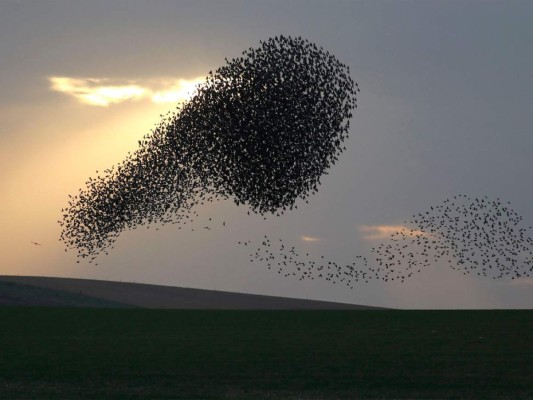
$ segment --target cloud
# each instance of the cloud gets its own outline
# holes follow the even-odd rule
[[[186,100],[192,96],[197,85],[203,82],[204,78],[161,80],[151,80],[146,84],[134,81],[124,83],[106,78],[79,78],[54,76],[48,78],[51,90],[63,93],[73,97],[82,103],[87,105],[104,107],[130,100],[135,100],[148,99],[154,103],[173,103]]]
[[[301,240],[307,242],[317,242],[322,240],[321,238],[309,236],[301,236]]]
[[[359,231],[363,233],[363,239],[370,240],[382,239],[386,239],[391,238],[394,234],[402,232],[406,235],[411,235],[430,236],[429,234],[420,230],[413,230],[403,225],[364,225],[359,227]]]
[[[108,84],[108,79],[103,79],[87,78],[81,79],[66,77],[50,77],[51,89],[60,92],[73,96],[79,101],[86,104],[96,106],[108,106],[112,104],[135,99],[140,99],[146,95],[147,90],[140,86],[132,84],[126,85],[116,85]]]

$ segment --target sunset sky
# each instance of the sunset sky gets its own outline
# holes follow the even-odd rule
[[[455,194],[496,197],[509,201],[514,209],[533,225],[533,25],[532,1],[211,1],[22,1],[0,0],[0,274],[57,276],[128,281],[316,299],[399,308],[531,308],[533,304],[533,280],[496,281],[462,274],[438,263],[405,283],[369,282],[351,290],[320,281],[287,280],[250,261],[249,252],[236,242],[269,236],[282,238],[302,251],[347,263],[399,229],[411,216]],[[176,108],[208,73],[261,41],[280,34],[305,37],[333,54],[348,67],[361,88],[346,150],[322,182],[318,194],[281,218],[247,215],[248,208],[223,201],[200,207],[194,231],[168,226],[124,232],[109,255],[100,257],[98,266],[76,261],[76,252],[66,251],[59,239],[61,210],[92,175],[120,162],[160,120],[160,115]],[[201,229],[211,217],[212,230]]]

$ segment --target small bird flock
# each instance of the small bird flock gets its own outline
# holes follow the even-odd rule
[[[272,240],[267,234],[259,244],[246,241],[237,243],[254,249],[250,256],[250,261],[262,263],[270,270],[284,277],[302,280],[322,280],[352,288],[358,283],[367,283],[372,280],[403,282],[444,258],[450,267],[463,273],[495,279],[531,277],[533,270],[533,248],[532,227],[522,227],[523,218],[499,199],[492,200],[487,197],[470,197],[462,194],[451,197],[421,213],[416,214],[386,240],[371,249],[372,256],[355,255],[355,261],[347,264],[297,251],[295,247],[287,244],[283,239]]]
[[[71,197],[59,223],[62,229],[60,238],[68,248],[77,250],[79,258],[93,260],[102,252],[107,253],[122,231],[154,223],[183,225],[198,217],[195,206],[221,199],[231,199],[238,205],[246,205],[255,213],[280,215],[296,206],[295,202],[317,192],[321,177],[336,161],[345,148],[343,142],[347,139],[353,110],[357,107],[358,84],[353,82],[348,68],[327,51],[305,39],[280,36],[260,42],[260,46],[243,51],[241,56],[228,61],[214,72],[210,71],[204,83],[198,86],[192,98],[174,112],[163,115],[160,124],[139,142],[139,148],[119,164],[89,179],[77,195]]]

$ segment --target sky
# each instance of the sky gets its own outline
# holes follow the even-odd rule
[[[22,1],[0,0],[0,274],[74,277],[148,283],[354,303],[397,308],[531,308],[533,304],[533,279],[497,281],[462,274],[439,262],[404,283],[378,282],[362,283],[351,289],[316,280],[311,282],[286,279],[251,261],[248,251],[236,242],[268,236],[282,238],[300,251],[349,263],[357,254],[365,254],[392,229],[419,212],[456,194],[497,197],[511,202],[513,209],[532,225],[533,73],[533,3],[526,1],[226,1]],[[59,240],[61,211],[91,176],[122,161],[167,112],[175,109],[208,73],[259,42],[280,34],[304,37],[323,47],[351,68],[351,75],[361,88],[346,150],[324,178],[317,194],[291,212],[265,220],[228,201],[199,206],[195,231],[168,226],[135,229],[122,234],[110,254],[99,258],[99,265],[76,261],[76,252],[66,250]],[[201,229],[211,217],[212,230]]]

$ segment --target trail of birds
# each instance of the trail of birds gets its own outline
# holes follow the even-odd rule
[[[256,244],[251,241],[242,241],[237,244],[254,248],[250,255],[250,262],[260,262],[269,269],[285,278],[295,278],[301,281],[306,280],[315,280],[315,279],[328,281],[334,284],[345,284],[352,289],[357,282],[368,282],[370,278],[368,261],[365,257],[357,256],[358,260],[350,264],[343,265],[327,259],[323,256],[318,259],[313,259],[309,253],[302,254],[298,252],[294,246],[287,245],[286,241],[282,239],[273,240],[267,234],[255,249]]]
[[[273,272],[285,278],[304,280],[324,280],[337,285],[344,285],[352,289],[359,283],[367,283],[372,280],[404,282],[444,258],[450,267],[463,273],[495,279],[514,279],[532,276],[533,269],[533,248],[532,227],[522,227],[523,218],[510,208],[510,204],[486,197],[470,197],[466,195],[458,195],[447,199],[423,212],[416,214],[386,240],[371,249],[369,257],[357,255],[352,263],[340,263],[322,256],[301,252],[281,238],[273,239],[266,234],[260,243],[242,241],[237,244],[253,249],[250,254],[250,262],[260,263]]]
[[[94,260],[98,255],[109,251],[122,231],[144,225],[173,223],[181,227],[197,217],[195,206],[221,199],[232,199],[238,206],[245,205],[254,213],[280,215],[296,206],[296,202],[317,192],[321,177],[336,161],[345,148],[343,142],[347,139],[353,110],[357,107],[358,84],[351,79],[348,68],[327,51],[305,39],[279,36],[260,43],[259,47],[243,51],[242,56],[228,61],[214,72],[210,71],[204,83],[198,86],[191,100],[181,105],[176,112],[163,115],[160,124],[140,141],[138,150],[128,154],[123,162],[89,179],[77,195],[71,197],[59,223],[62,229],[60,238],[68,249],[75,249],[80,259]]]

